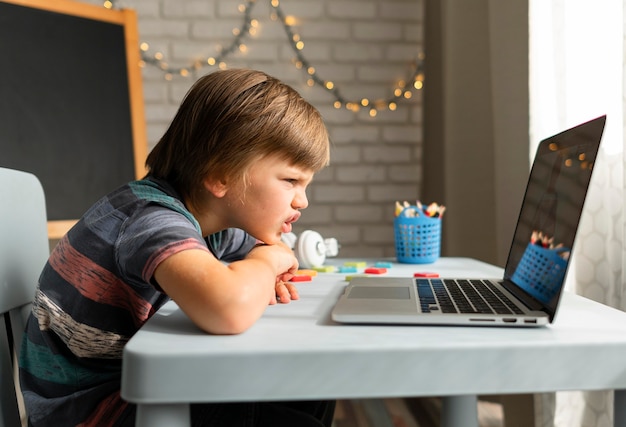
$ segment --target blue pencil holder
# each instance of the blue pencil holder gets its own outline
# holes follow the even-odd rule
[[[540,301],[547,303],[559,292],[565,275],[567,263],[558,253],[570,250],[565,248],[551,249],[545,248],[539,245],[529,243],[511,279]]]
[[[401,263],[420,264],[433,263],[440,257],[441,247],[441,218],[428,217],[423,214],[416,217],[410,217],[404,216],[404,211],[394,219],[395,244],[397,261]]]

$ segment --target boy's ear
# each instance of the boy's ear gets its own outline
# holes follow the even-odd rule
[[[204,186],[206,190],[216,197],[219,198],[223,197],[226,193],[228,189],[227,185],[225,181],[221,179],[211,178],[206,178],[204,181]]]

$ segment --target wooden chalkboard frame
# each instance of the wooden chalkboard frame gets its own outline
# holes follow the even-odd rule
[[[147,156],[147,143],[141,71],[141,59],[139,49],[139,40],[136,13],[131,9],[113,10],[98,6],[69,0],[0,0],[0,2],[61,14],[107,23],[123,26],[124,40],[125,46],[121,47],[125,50],[127,69],[127,75],[130,111],[131,116],[130,121],[135,178],[139,179],[145,175],[145,160]],[[76,221],[75,217],[61,220],[48,220],[48,235],[50,239],[57,239],[63,236]]]

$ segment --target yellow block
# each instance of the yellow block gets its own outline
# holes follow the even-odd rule
[[[305,275],[313,277],[317,275],[317,270],[307,269],[296,270],[296,275]]]
[[[314,267],[313,269],[318,272],[322,272],[331,273],[336,271],[336,268],[333,266],[321,266],[319,267]]]
[[[346,266],[352,266],[358,268],[364,268],[367,266],[367,262],[363,261],[348,261],[343,264]]]

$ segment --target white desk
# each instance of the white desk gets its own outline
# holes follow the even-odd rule
[[[319,273],[311,282],[298,283],[301,299],[286,305],[269,306],[262,318],[247,332],[234,336],[212,336],[202,332],[173,304],[166,305],[129,341],[123,353],[122,397],[138,405],[137,426],[188,426],[190,402],[258,401],[332,398],[337,399],[424,396],[446,396],[442,423],[446,427],[471,425],[476,416],[475,395],[544,392],[563,390],[594,390],[615,389],[615,426],[626,426],[626,314],[578,296],[566,293],[554,325],[537,329],[486,328],[482,327],[350,326],[334,324],[328,314],[345,285],[345,274]],[[414,271],[436,271],[442,276],[502,276],[502,270],[481,262],[464,258],[442,258],[433,265],[394,265],[386,275],[411,277]],[[328,260],[342,266],[345,260]]]

